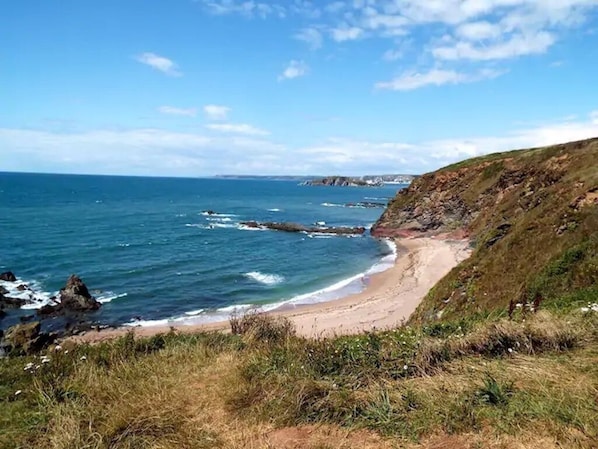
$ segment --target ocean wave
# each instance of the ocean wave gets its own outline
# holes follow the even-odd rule
[[[226,313],[238,312],[243,311],[249,310],[251,308],[255,307],[254,305],[250,304],[240,304],[238,305],[233,305],[224,307],[217,309],[217,312]]]
[[[232,314],[238,313],[242,314],[249,311],[264,312],[270,312],[288,306],[292,307],[336,300],[364,290],[368,281],[368,276],[387,270],[393,266],[397,256],[397,248],[392,240],[383,240],[388,249],[380,260],[366,271],[348,277],[323,288],[310,292],[272,303],[259,305],[251,304],[236,304],[212,310],[199,309],[195,311],[187,312],[182,315],[166,319],[148,320],[133,320],[125,325],[131,327],[138,326],[142,327],[171,326],[186,326],[222,322],[228,320]],[[257,281],[258,275],[275,277],[279,275],[269,275],[258,272],[245,273],[245,276]]]
[[[270,286],[276,285],[284,282],[285,278],[282,276],[274,274],[269,274],[258,272],[249,272],[244,274],[244,276],[256,282]]]
[[[273,208],[269,209],[266,209],[270,212],[281,212],[281,209],[277,208]]]
[[[100,296],[96,298],[97,301],[103,304],[108,303],[115,299],[126,297],[128,296],[128,293],[116,294],[112,292],[105,292],[104,295]]]
[[[345,207],[345,205],[344,204],[340,204],[324,202],[325,203],[321,203],[321,206],[328,207]]]
[[[197,310],[185,312],[185,315],[190,316],[196,316],[201,314],[206,310],[204,309],[199,309]]]
[[[46,305],[54,303],[53,297],[57,296],[59,292],[50,292],[44,291],[42,286],[37,280],[27,280],[19,278],[14,282],[0,281],[0,286],[4,288],[7,292],[5,296],[22,300],[29,302],[20,308],[28,311],[38,309]],[[28,288],[24,290],[19,290],[18,287],[23,285]]]
[[[227,217],[207,217],[206,220],[212,222],[232,222],[233,220],[231,218]]]
[[[268,229],[267,228],[259,227],[253,227],[245,225],[239,224],[237,227],[237,229],[244,231],[268,231]]]

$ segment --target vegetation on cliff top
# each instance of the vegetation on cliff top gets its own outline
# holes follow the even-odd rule
[[[598,138],[545,148],[495,154],[462,162],[423,176],[398,195],[376,225],[373,232],[379,235],[402,235],[437,234],[469,236],[474,247],[473,255],[457,267],[433,289],[412,318],[412,322],[432,322],[438,319],[505,311],[510,307],[532,306],[536,302],[546,302],[546,306],[558,310],[582,307],[598,295]]]
[[[376,227],[379,233],[468,233],[476,248],[471,258],[457,267],[431,291],[409,324],[393,330],[309,341],[296,335],[290,322],[253,314],[231,320],[232,334],[162,335],[139,340],[133,333],[112,342],[75,346],[71,341],[40,356],[14,357],[0,360],[0,447],[5,448],[314,448],[595,448],[598,438],[598,311],[587,303],[598,304],[598,166],[598,141],[589,141],[544,149],[495,155],[459,164],[422,177],[397,197]]]

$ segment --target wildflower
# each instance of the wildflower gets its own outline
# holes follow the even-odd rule
[[[409,365],[404,365],[403,369],[406,371],[406,369],[407,371],[409,367],[407,366]]]
[[[46,357],[48,356],[43,356],[41,360],[42,365],[43,364],[46,364],[50,362],[50,358]]]
[[[87,359],[87,357],[85,356],[83,356],[79,359],[82,361],[86,361]]]
[[[62,350],[62,346],[58,345],[56,347],[55,345],[54,351],[56,351],[57,352]]]
[[[69,352],[69,350],[66,350],[65,349],[64,354],[68,354]]]
[[[19,396],[22,392],[22,390],[18,390],[15,392],[15,396]]]
[[[35,365],[31,362],[30,362],[26,364],[24,368],[24,371],[28,371],[32,369],[34,366]]]
[[[513,353],[513,349],[512,348],[508,348],[508,352],[512,354]]]

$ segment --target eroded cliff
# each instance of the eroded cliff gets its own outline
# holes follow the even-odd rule
[[[580,304],[598,289],[598,138],[549,147],[504,153],[473,159],[424,175],[398,194],[372,230],[373,235],[383,237],[405,237],[423,235],[436,235],[440,238],[469,237],[474,248],[472,257],[458,266],[432,290],[413,317],[413,321],[431,321],[442,316],[468,314],[482,314],[506,310],[509,306],[528,307],[532,304],[566,296],[571,298],[570,304]]]

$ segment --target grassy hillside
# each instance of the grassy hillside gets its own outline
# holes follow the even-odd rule
[[[432,290],[413,318],[411,322],[432,322],[440,317],[448,318],[505,311],[511,302],[513,307],[540,302],[559,310],[580,307],[597,297],[598,287],[598,138],[545,148],[502,153],[469,160],[421,177],[395,199],[372,231],[378,235],[443,234],[447,236],[469,236],[474,247],[473,256],[455,269]]]
[[[463,162],[420,178],[398,196],[373,230],[380,235],[440,234],[471,237],[475,249],[471,258],[455,269],[429,293],[410,323],[395,330],[314,340],[298,337],[289,321],[251,314],[231,321],[231,333],[170,334],[141,339],[132,334],[111,342],[78,346],[68,341],[41,354],[0,359],[0,448],[100,449],[167,448],[295,449],[388,448],[429,449],[598,448],[598,310],[587,306],[598,302],[598,140],[546,148],[500,154]]]

